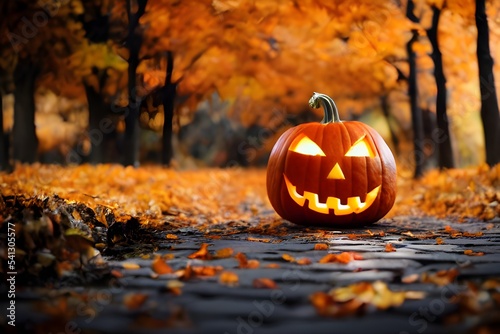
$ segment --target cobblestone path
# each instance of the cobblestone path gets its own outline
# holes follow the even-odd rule
[[[250,225],[237,222],[202,232],[196,229],[187,228],[157,232],[154,252],[163,256],[174,272],[157,276],[152,269],[153,258],[130,254],[125,258],[105,257],[109,267],[118,278],[111,285],[108,281],[84,286],[72,285],[50,289],[46,288],[18,287],[16,298],[16,332],[56,333],[296,333],[498,333],[500,328],[499,288],[500,270],[500,223],[468,222],[457,223],[433,218],[398,217],[380,222],[369,229],[343,230],[305,229],[283,222],[280,236],[253,232]],[[407,298],[402,305],[384,310],[368,305],[355,314],[328,316],[320,316],[310,300],[313,294],[362,282],[385,282],[391,291],[411,291],[415,298]],[[242,253],[250,260],[257,260],[259,265],[252,269],[242,267],[235,256],[206,260],[187,257],[199,249],[202,243],[210,244],[208,250],[214,253],[221,249],[231,248],[235,254]],[[186,280],[179,279],[178,271],[187,267],[210,267],[216,271],[215,275],[199,275]],[[318,263],[328,253],[339,254],[343,252],[354,252],[361,257],[346,263]],[[239,281],[233,285],[221,283],[221,274],[228,271],[237,275]],[[257,286],[255,279],[269,278],[276,284],[273,289]],[[328,244],[327,250],[314,250],[317,243]],[[173,241],[165,237],[167,233],[176,235]],[[0,307],[5,310],[7,306],[5,299]],[[387,252],[388,243],[395,248]],[[457,273],[448,281],[452,271]]]

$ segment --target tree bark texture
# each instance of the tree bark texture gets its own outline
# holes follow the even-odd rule
[[[418,31],[412,29],[412,37],[408,42],[406,46],[408,58],[409,71],[408,80],[408,91],[410,102],[411,116],[413,132],[414,158],[415,167],[414,168],[414,177],[417,178],[421,177],[423,173],[425,161],[424,144],[424,133],[422,112],[421,111],[418,104],[418,94],[419,96],[417,77],[416,57],[413,49],[413,45],[418,39]],[[418,22],[418,18],[416,18],[413,12],[414,8],[414,4],[412,0],[409,0],[407,4],[406,16],[413,22]]]
[[[108,127],[102,129],[103,120],[108,114],[108,107],[105,102],[102,93],[95,90],[95,88],[85,83],[84,84],[88,104],[89,114],[88,135],[91,145],[91,150],[88,157],[88,162],[92,164],[104,163],[106,159],[105,141]],[[99,82],[105,81],[105,79],[100,78]]]
[[[434,74],[437,88],[436,105],[436,114],[438,131],[437,135],[433,135],[433,140],[434,144],[437,144],[438,154],[438,164],[441,169],[450,168],[454,168],[454,160],[449,129],[449,123],[447,113],[447,102],[446,79],[443,69],[442,55],[439,47],[438,34],[439,21],[441,12],[439,8],[432,6],[433,13],[432,26],[427,30],[427,34],[433,49],[431,56],[434,64]]]
[[[173,54],[169,51],[167,54],[167,63],[165,84],[163,88],[162,100],[164,112],[164,118],[162,142],[162,152],[161,156],[162,160],[162,164],[167,166],[170,165],[173,156],[172,135],[173,135],[172,131],[174,111],[174,107],[176,95],[176,84],[172,82],[172,75],[174,64]]]
[[[380,101],[383,114],[386,119],[388,126],[391,138],[391,141],[394,147],[394,148],[396,155],[398,155],[400,150],[399,149],[399,140],[397,135],[392,124],[391,120],[390,105],[388,99],[388,95],[384,93],[381,97],[381,101]]]
[[[12,136],[13,140],[13,159],[23,163],[31,163],[35,162],[37,156],[38,140],[36,135],[35,116],[35,102],[34,98],[36,77],[39,71],[36,65],[30,59],[26,58],[24,59],[19,59],[18,63],[14,71],[14,81],[15,85],[14,98],[14,117],[13,132]]]
[[[9,147],[7,138],[5,132],[4,134],[3,113],[3,96],[0,92],[0,170],[5,170],[9,169]]]
[[[498,103],[495,87],[495,82],[493,72],[493,60],[491,56],[489,42],[489,31],[485,5],[485,0],[476,0],[476,11],[475,16],[477,31],[477,57],[479,72],[479,79],[481,98],[481,110],[480,112],[483,125],[485,145],[486,161],[491,167],[500,162],[500,119]]]
[[[125,118],[125,127],[124,154],[123,165],[128,165],[139,166],[140,130],[139,121],[140,103],[140,99],[137,95],[136,71],[140,61],[139,54],[142,43],[142,35],[139,29],[139,19],[144,14],[147,0],[137,0],[138,8],[136,13],[132,12],[132,0],[127,0],[127,7],[129,23],[128,30],[127,46],[129,50],[128,71],[128,88],[129,100],[128,109]]]

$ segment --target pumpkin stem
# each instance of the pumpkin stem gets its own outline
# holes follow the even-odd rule
[[[335,103],[332,98],[324,94],[314,92],[312,97],[310,98],[309,103],[310,107],[315,108],[320,108],[321,105],[324,110],[324,117],[321,123],[323,124],[335,122],[340,122],[339,112]]]

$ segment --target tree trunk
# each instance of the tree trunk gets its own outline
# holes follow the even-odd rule
[[[494,77],[493,72],[493,60],[490,53],[489,40],[489,31],[487,18],[485,8],[485,0],[476,0],[476,11],[475,16],[477,31],[477,56],[479,72],[481,99],[481,117],[483,125],[484,133],[486,157],[486,161],[488,165],[492,166],[500,162],[500,119],[498,103],[496,94]]]
[[[9,147],[7,138],[4,132],[3,115],[3,96],[0,92],[0,170],[8,170],[9,168]]]
[[[413,45],[418,39],[418,30],[412,30],[412,37],[406,46],[407,50],[409,70],[408,81],[408,91],[410,102],[411,115],[413,132],[414,156],[415,169],[414,170],[414,177],[419,179],[423,174],[423,167],[425,163],[425,156],[423,148],[424,131],[423,126],[423,119],[421,111],[418,104],[418,87],[417,80],[416,57],[413,49]],[[414,4],[412,0],[409,0],[407,4],[407,9],[406,14],[409,19],[414,22],[418,22],[418,18],[416,18],[413,12]]]
[[[174,106],[176,94],[176,84],[172,82],[172,76],[174,61],[172,52],[168,51],[167,54],[167,63],[165,84],[163,88],[162,100],[164,112],[164,118],[162,142],[162,164],[167,166],[170,165],[173,156],[172,137],[172,130],[174,111]]]
[[[399,139],[390,121],[390,106],[388,102],[388,95],[384,93],[381,97],[381,107],[383,114],[386,119],[387,123],[390,133],[392,143],[393,143],[396,155],[399,155]]]
[[[107,114],[107,109],[102,95],[91,86],[85,83],[84,84],[88,105],[89,113],[88,135],[91,143],[91,149],[88,160],[91,164],[103,163],[105,160],[106,154],[104,142],[105,134],[100,127],[103,119]]]
[[[438,29],[441,10],[433,5],[432,9],[433,11],[432,26],[427,30],[427,34],[433,48],[432,57],[434,65],[434,74],[437,88],[436,107],[436,113],[438,133],[433,140],[437,142],[438,152],[438,164],[441,169],[454,167],[454,162],[449,125],[447,114],[447,101],[446,80],[443,69],[442,56],[439,48],[438,37]]]
[[[137,95],[136,78],[136,73],[139,62],[139,54],[142,43],[142,35],[138,30],[140,17],[144,14],[147,0],[137,0],[138,7],[137,12],[133,13],[131,0],[127,0],[127,7],[129,23],[128,29],[127,45],[129,50],[128,71],[128,88],[129,100],[128,109],[125,118],[125,127],[124,154],[123,165],[128,165],[139,166],[139,141],[140,139],[139,134],[140,130],[139,123],[140,99]]]
[[[15,85],[14,98],[15,99],[14,106],[13,143],[13,156],[14,160],[24,163],[31,163],[35,162],[37,156],[38,140],[36,135],[35,116],[35,103],[34,98],[36,77],[38,74],[38,69],[34,63],[29,59],[19,59],[19,60],[14,72],[14,81]]]

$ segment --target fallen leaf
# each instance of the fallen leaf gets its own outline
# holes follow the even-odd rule
[[[224,258],[228,258],[232,256],[234,252],[232,248],[224,248],[217,250],[214,256],[216,258],[220,259]]]
[[[259,267],[260,265],[259,261],[254,259],[252,259],[248,260],[245,254],[240,252],[235,255],[235,258],[238,260],[239,264],[239,268],[246,269],[255,269]]]
[[[135,310],[141,307],[145,302],[148,298],[148,295],[143,293],[127,293],[123,298],[123,304],[130,310]]]
[[[158,255],[153,261],[151,266],[153,271],[158,274],[161,275],[165,274],[169,274],[173,273],[173,269],[160,257]]]
[[[198,259],[207,260],[211,259],[211,255],[209,254],[208,249],[209,244],[205,243],[202,243],[199,250],[189,255],[188,256],[189,259]]]
[[[166,289],[173,294],[178,296],[179,295],[182,293],[182,288],[184,285],[184,283],[178,280],[168,280],[165,285]]]
[[[114,269],[112,270],[111,271],[111,275],[117,278],[122,278],[124,275],[121,271]]]
[[[239,278],[237,274],[233,272],[229,271],[225,271],[221,273],[219,277],[219,283],[230,286],[234,286],[238,284],[239,280]]]
[[[315,243],[314,250],[328,250],[329,248],[328,244],[322,243],[317,243],[316,245]]]
[[[249,269],[255,269],[259,267],[260,266],[260,262],[258,260],[254,259],[251,259],[247,261],[247,265],[246,268]]]
[[[385,252],[396,252],[396,249],[391,243],[387,243],[385,246]]]
[[[467,249],[468,250],[464,250],[464,254],[470,256],[484,256],[484,252],[474,252],[473,250]]]
[[[166,234],[166,239],[173,240],[177,240],[178,238],[178,236],[174,234]]]
[[[379,309],[384,310],[393,307],[399,306],[404,302],[406,298],[415,297],[422,298],[421,294],[407,294],[407,292],[398,292],[392,291],[388,288],[387,284],[381,281],[377,281],[372,283],[368,282],[362,282],[343,287],[332,289],[329,293],[319,292],[315,293],[310,296],[310,300],[318,313],[323,316],[340,317],[354,315],[364,311],[367,305],[372,305]]]
[[[466,237],[479,237],[483,236],[483,232],[479,231],[474,233],[470,232],[463,232],[463,236]]]
[[[432,283],[441,286],[447,285],[454,281],[456,277],[457,277],[459,273],[457,269],[455,268],[451,268],[453,269],[445,270],[441,270],[437,272],[433,273],[428,273],[426,272],[422,273],[422,277],[421,278],[422,282],[427,283]]]
[[[257,278],[253,280],[253,284],[252,284],[254,288],[265,289],[274,289],[278,288],[278,287],[275,281],[269,278]]]
[[[310,259],[306,257],[302,257],[304,258],[300,258],[294,262],[300,265],[308,265],[312,263],[311,259]]]
[[[257,242],[269,243],[273,241],[272,240],[268,238],[262,238],[248,237],[247,239],[248,241]]]
[[[363,257],[359,254],[354,252],[343,252],[339,254],[333,254],[331,253],[326,255],[320,259],[318,263],[322,264],[325,263],[341,263],[346,264],[352,261],[353,260],[361,260],[362,258]]]
[[[219,271],[223,270],[223,266],[192,266],[192,271],[195,275],[200,276],[215,276]]]
[[[406,231],[408,232],[403,232],[400,234],[407,236],[414,238],[415,238],[415,235],[410,231]]]
[[[133,270],[140,269],[140,267],[137,263],[129,262],[124,262],[121,264],[123,268],[129,270]]]
[[[415,273],[405,276],[403,276],[401,280],[402,282],[407,284],[417,282],[419,280],[420,276],[419,274]]]

